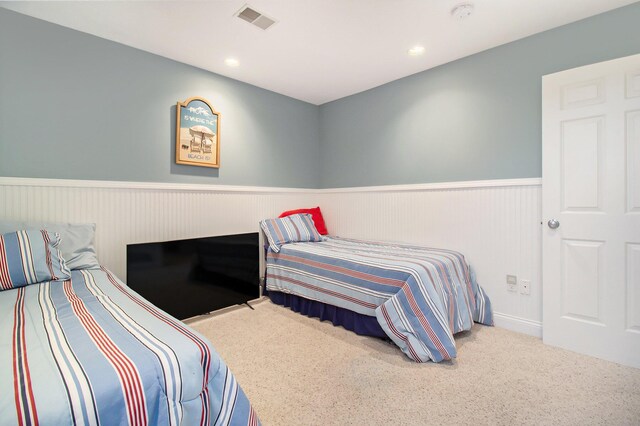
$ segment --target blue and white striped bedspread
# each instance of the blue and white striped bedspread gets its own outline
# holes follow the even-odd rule
[[[493,326],[492,312],[489,299],[478,284],[463,255],[454,251],[387,243],[369,242],[328,237],[325,242],[294,243],[282,246],[280,253],[267,252],[267,289],[293,294],[351,310],[369,316],[375,316],[386,334],[412,359],[418,362],[449,360],[457,355],[453,334],[471,328],[474,321]]]
[[[163,312],[129,289],[105,269],[72,271],[72,280],[48,282],[0,292],[0,424],[7,425],[99,425],[215,425],[258,425],[259,421],[235,378],[208,341],[182,323]]]

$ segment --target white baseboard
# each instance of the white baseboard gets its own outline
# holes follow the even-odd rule
[[[497,312],[493,312],[495,326],[537,337],[542,339],[542,322],[531,320]]]

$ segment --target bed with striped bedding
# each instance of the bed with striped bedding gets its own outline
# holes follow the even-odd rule
[[[45,282],[0,292],[0,425],[66,425],[70,424],[103,425],[178,425],[258,425],[259,421],[247,398],[230,371],[208,341],[182,323],[160,310],[132,291],[105,269],[72,270],[70,280]]]
[[[489,299],[477,282],[463,255],[455,251],[396,244],[364,241],[327,237],[323,242],[303,242],[283,245],[278,253],[268,250],[267,255],[266,287],[268,291],[282,292],[347,309],[363,315],[375,317],[386,334],[414,361],[419,362],[448,360],[457,356],[453,334],[472,328],[473,321],[488,325],[493,325],[491,306]]]

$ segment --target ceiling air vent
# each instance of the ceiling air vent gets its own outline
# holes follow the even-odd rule
[[[236,15],[236,16],[253,25],[265,30],[272,26],[276,21],[253,9],[247,5],[244,5]]]

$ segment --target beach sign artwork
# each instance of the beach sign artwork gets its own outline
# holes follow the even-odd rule
[[[220,164],[219,157],[220,140],[219,136],[220,124],[220,114],[213,109],[206,99],[198,97],[194,97],[177,103],[176,138],[176,163],[198,166],[218,168]]]

